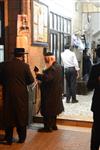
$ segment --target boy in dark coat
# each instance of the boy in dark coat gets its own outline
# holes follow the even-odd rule
[[[39,129],[40,132],[51,132],[53,130],[57,130],[56,120],[57,116],[58,115],[64,110],[62,100],[62,69],[61,65],[58,64],[55,60],[55,56],[50,52],[46,53],[45,52],[44,61],[45,59],[46,68],[43,72],[43,74],[36,72],[36,78],[41,81],[41,109],[40,107],[41,114],[43,117],[44,124],[44,128]]]
[[[13,127],[16,127],[19,138],[19,143],[23,143],[25,141],[26,135],[26,127],[28,123],[28,96],[27,85],[32,84],[34,81],[34,79],[30,70],[29,65],[24,62],[24,56],[25,52],[24,48],[15,48],[14,51],[14,56],[15,56],[11,61],[5,62],[3,63],[2,72],[2,83],[3,87],[4,103],[4,116],[5,134],[5,139],[7,142],[7,144],[12,144],[13,134]]]

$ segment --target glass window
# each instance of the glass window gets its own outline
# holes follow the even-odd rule
[[[54,14],[50,13],[50,29],[53,29],[53,15]]]
[[[50,48],[52,52],[53,49],[53,34],[50,34]]]
[[[51,33],[50,42],[51,40],[50,45],[51,50],[53,50],[57,59],[57,60],[60,64],[61,61],[60,56],[62,50],[63,52],[64,48],[64,44],[66,44],[69,40],[68,41],[68,36],[71,36],[71,20],[67,18],[65,18],[52,12],[50,14],[50,27],[51,31],[50,31]],[[68,22],[69,20],[69,24]]]
[[[61,31],[61,18],[62,17],[58,16],[58,26],[57,24],[58,31]]]
[[[64,33],[67,33],[67,21],[68,20],[64,19]]]
[[[68,20],[68,34],[71,34],[71,22],[72,21]]]
[[[4,45],[0,45],[0,62],[3,62],[4,60]]]
[[[54,30],[57,30],[57,15],[54,15]]]
[[[57,46],[57,36],[58,35],[54,34],[54,48],[56,54]]]
[[[65,19],[61,18],[61,32],[65,31],[64,30],[64,20]]]
[[[64,36],[65,35],[61,34],[61,51],[65,50],[64,49]]]

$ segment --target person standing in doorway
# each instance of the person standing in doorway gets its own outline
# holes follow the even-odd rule
[[[53,130],[57,130],[57,125],[56,123],[57,115],[59,115],[64,109],[62,101],[62,69],[61,65],[59,65],[56,61],[55,56],[50,52],[46,52],[44,55],[45,65],[46,63],[46,68],[41,75],[38,71],[35,71],[36,76],[37,80],[41,81],[41,104],[40,111],[43,118],[44,127],[39,129],[38,131],[41,132],[52,132]]]
[[[92,103],[91,110],[93,113],[93,122],[91,134],[91,139],[90,150],[99,150],[100,144],[100,48],[99,46],[97,53],[98,60],[96,64],[92,66],[89,76],[89,81],[88,79],[87,85],[88,89],[92,91],[93,89],[94,91],[93,97],[92,99]]]
[[[79,76],[79,69],[80,71],[77,59],[75,53],[70,50],[70,45],[68,44],[66,44],[64,48],[65,49],[64,52],[61,53],[61,56],[62,62],[64,66],[65,75],[66,81],[66,102],[69,103],[72,97],[72,103],[77,103],[78,101],[76,98],[76,80]]]
[[[28,123],[28,96],[27,85],[32,84],[34,81],[34,79],[28,64],[25,63],[24,60],[25,49],[23,48],[15,48],[14,51],[14,58],[11,60],[3,63],[2,70],[1,75],[2,73],[2,78],[1,76],[3,88],[4,104],[4,116],[5,134],[5,138],[6,144],[7,144],[11,145],[13,141],[13,128],[16,127],[19,138],[18,143],[24,143],[24,142],[26,138],[26,127]]]

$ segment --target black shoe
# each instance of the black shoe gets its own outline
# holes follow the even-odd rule
[[[42,128],[38,129],[38,132],[52,132],[52,129],[50,128]]]
[[[72,103],[78,103],[78,100],[74,99],[76,100],[72,100]]]
[[[25,142],[25,140],[18,140],[17,143],[21,144]]]
[[[66,101],[66,103],[70,103],[70,99],[67,98]]]
[[[53,126],[52,129],[54,130],[58,130],[58,127],[57,126]]]
[[[66,100],[66,103],[70,103],[70,101],[68,100]]]
[[[66,103],[70,103],[70,98],[72,97],[68,96],[66,98]]]
[[[0,138],[0,141],[6,141],[8,140],[4,137],[2,138]]]
[[[6,145],[11,145],[14,141],[15,143],[15,139],[10,137],[9,139],[9,137],[5,137],[2,141],[4,141],[5,146]]]
[[[7,141],[3,144],[8,145],[12,145],[13,142],[11,141]]]

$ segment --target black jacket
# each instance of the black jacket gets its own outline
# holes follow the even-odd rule
[[[43,71],[43,74],[39,74],[37,75],[37,79],[42,81],[41,84],[41,114],[44,116],[55,116],[59,114],[64,110],[62,100],[62,80],[63,82],[62,77],[62,68],[59,64],[55,62],[51,67]]]
[[[4,117],[5,125],[8,126],[14,126],[16,123],[21,126],[27,125],[28,121],[28,96],[27,85],[28,85],[34,82],[34,79],[30,70],[29,65],[15,58],[11,61],[5,62],[4,61],[1,73],[1,79],[3,87],[3,91],[4,105]]]
[[[97,78],[100,77],[100,63],[93,65],[90,73],[89,79],[87,85],[88,89],[93,90],[94,90],[93,98],[92,99],[92,103],[91,110],[94,112],[99,112],[100,114],[100,80]]]

